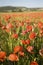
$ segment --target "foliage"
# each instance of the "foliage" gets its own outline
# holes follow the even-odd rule
[[[13,20],[9,15],[6,19],[5,21],[3,18],[0,18],[1,19],[0,26],[0,65],[22,65],[20,64],[25,65],[43,65],[43,22],[38,22],[40,21],[35,22],[31,21],[30,23],[29,20],[25,21],[26,22],[22,21],[13,21]]]

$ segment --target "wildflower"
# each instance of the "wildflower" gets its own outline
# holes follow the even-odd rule
[[[30,40],[28,38],[26,41],[26,44],[30,44]]]
[[[35,61],[33,61],[29,64],[32,65],[37,65],[39,64]]]
[[[38,28],[42,29],[43,27],[43,23],[42,22],[38,22]]]
[[[26,28],[28,32],[32,31],[32,27],[33,26],[29,25],[27,26],[26,27]]]
[[[0,61],[2,61],[3,62],[6,56],[6,53],[2,51],[0,51]]]
[[[21,40],[22,44],[30,44],[30,40],[28,39],[26,40]]]
[[[6,28],[5,24],[4,26],[3,24],[2,29],[5,30]]]
[[[12,34],[12,38],[18,39],[16,38],[18,38],[18,34],[14,33]]]
[[[30,22],[30,20],[26,20],[26,23],[29,24]]]
[[[19,54],[20,56],[24,56],[24,52],[20,51]]]
[[[8,58],[10,61],[18,61],[19,60],[17,55],[15,54],[10,54]]]
[[[5,29],[5,30],[8,34],[10,31],[9,29]]]
[[[33,47],[32,46],[28,46],[27,49],[28,52],[32,53]]]
[[[18,52],[23,50],[23,47],[21,46],[18,46],[14,47],[14,53],[18,53]]]
[[[26,40],[21,40],[22,44],[26,44]]]
[[[26,30],[23,30],[21,34],[24,35],[27,33]]]
[[[24,22],[19,22],[19,26],[23,26],[24,24]]]
[[[11,16],[10,15],[6,15],[5,18],[6,21],[9,21],[7,20],[11,18]]]
[[[8,23],[6,27],[8,29],[13,28],[13,27],[12,23]]]
[[[31,32],[29,35],[29,37],[32,41],[36,36],[36,33],[35,32]]]

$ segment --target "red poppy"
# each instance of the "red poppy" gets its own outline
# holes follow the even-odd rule
[[[8,19],[12,18],[11,17],[10,15],[5,15],[4,18],[8,23]]]
[[[38,63],[34,61],[33,61],[29,64],[32,65],[38,65]]]
[[[26,44],[30,44],[30,40],[28,38],[26,41]]]
[[[19,54],[20,56],[24,56],[24,52],[20,51]]]
[[[2,51],[0,51],[0,61],[4,61],[5,57],[6,57],[6,53]]]
[[[12,38],[18,39],[16,38],[18,38],[18,34],[14,33],[12,34]]]
[[[3,24],[2,29],[5,30],[6,28],[5,24],[4,26]]]
[[[19,22],[19,26],[23,26],[24,24],[24,22]]]
[[[30,22],[30,20],[26,20],[26,23],[29,24]]]
[[[13,27],[12,23],[8,23],[6,27],[8,29],[13,28]]]
[[[8,34],[10,31],[9,29],[5,29],[5,30]]]
[[[35,32],[31,32],[29,35],[29,37],[31,40],[35,38],[36,37],[36,33]]]
[[[17,55],[15,54],[10,54],[8,58],[10,61],[18,61],[19,60]]]
[[[32,25],[28,25],[27,27],[26,25],[26,28],[28,32],[32,31]]]
[[[14,53],[16,53],[23,50],[23,47],[21,46],[17,46],[15,47],[14,48]]]
[[[30,44],[30,40],[28,39],[26,40],[21,40],[22,44]]]
[[[42,22],[38,22],[38,28],[42,29],[43,27],[43,23]]]
[[[21,40],[22,44],[26,44],[26,40]]]
[[[28,52],[32,53],[33,51],[33,47],[32,46],[28,46],[27,49]]]
[[[26,29],[25,31],[24,29],[21,34],[24,35],[27,33]]]

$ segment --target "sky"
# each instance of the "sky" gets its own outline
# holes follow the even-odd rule
[[[0,6],[21,6],[22,8],[22,6],[30,8],[34,8],[43,7],[43,0],[0,0]]]

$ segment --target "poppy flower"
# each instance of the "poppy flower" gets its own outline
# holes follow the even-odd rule
[[[6,57],[6,53],[2,51],[0,51],[0,61],[4,61],[5,57]]]
[[[33,61],[29,64],[32,65],[37,65],[39,64],[35,61]]]
[[[13,28],[13,27],[12,23],[8,23],[6,26],[7,29]]]
[[[8,34],[10,31],[9,29],[5,29],[5,30]]]
[[[28,46],[27,49],[28,52],[32,53],[33,49],[33,47],[32,46]]]
[[[18,61],[19,60],[17,55],[15,54],[10,54],[8,58],[10,61]]]
[[[29,35],[30,40],[32,40],[36,37],[36,33],[35,32],[31,32]]]
[[[38,22],[38,28],[42,29],[43,27],[43,23],[42,22]]]
[[[26,23],[29,24],[30,22],[30,20],[26,20]]]
[[[25,31],[24,29],[21,34],[24,35],[27,33],[26,29]]]
[[[26,44],[30,44],[30,40],[28,38],[26,41]]]
[[[21,40],[22,44],[26,44],[26,40]]]
[[[20,51],[19,54],[20,56],[24,56],[24,52]]]
[[[7,22],[9,18],[10,20],[11,16],[9,15],[7,15],[4,17]]]
[[[26,28],[28,32],[32,31],[32,25],[28,25],[27,27],[26,25]]]
[[[28,39],[26,40],[21,40],[22,44],[30,44],[30,40]]]
[[[43,57],[43,48],[39,50],[39,54]]]
[[[18,38],[18,34],[14,33],[12,34],[12,38],[18,39],[16,38]]]
[[[18,46],[14,47],[14,53],[18,53],[18,52],[23,50],[23,47],[21,46]]]
[[[6,28],[5,24],[4,26],[3,24],[2,29],[5,30]]]
[[[24,22],[19,22],[19,26],[23,26],[24,24]]]

